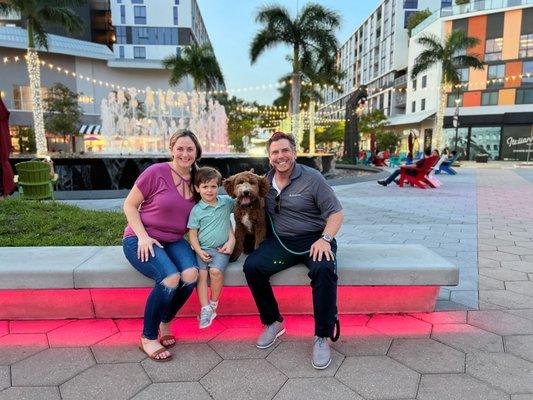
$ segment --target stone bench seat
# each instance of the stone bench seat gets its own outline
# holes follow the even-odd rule
[[[122,317],[141,316],[146,296],[153,282],[138,272],[127,262],[120,246],[106,247],[52,247],[0,248],[0,319]],[[339,282],[339,312],[394,312],[433,311],[440,286],[458,285],[460,269],[422,245],[406,244],[397,245],[385,244],[340,244],[337,255]],[[282,311],[294,313],[309,313],[312,309],[309,280],[306,266],[299,265],[272,276],[272,283]],[[220,314],[248,314],[257,312],[254,305],[242,271],[244,256],[236,262],[230,264],[225,276],[225,287],[220,309]],[[182,311],[182,315],[194,315],[199,308],[194,294]]]

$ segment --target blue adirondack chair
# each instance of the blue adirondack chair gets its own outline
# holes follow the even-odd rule
[[[371,151],[367,151],[365,156],[364,165],[368,165],[367,166],[371,164],[372,157],[372,153]]]
[[[449,175],[456,175],[457,173],[452,167],[453,163],[456,161],[459,156],[459,153],[456,153],[451,159],[446,161],[442,162],[439,168],[435,170],[435,174],[445,173]]]

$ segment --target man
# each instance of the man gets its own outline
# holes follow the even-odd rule
[[[397,168],[387,179],[383,180],[378,180],[377,183],[385,187],[394,181],[398,185],[400,185],[399,177],[401,173],[401,169]],[[417,175],[417,170],[414,168],[422,168],[425,162],[425,158],[416,161],[415,166],[407,166],[406,172],[408,175],[415,176]],[[434,155],[439,156],[437,149],[433,151],[437,153],[433,154],[430,148],[426,148],[424,151],[424,157],[429,157],[429,156]]]
[[[265,328],[257,340],[257,347],[264,349],[273,345],[276,339],[285,332],[282,318],[270,284],[270,277],[276,273],[302,262],[310,269],[308,275],[311,279],[313,298],[315,325],[315,337],[313,351],[313,366],[318,369],[325,369],[331,363],[331,355],[328,338],[332,337],[337,316],[336,298],[337,284],[336,264],[335,257],[337,246],[334,238],[341,226],[343,219],[342,207],[331,188],[319,172],[313,169],[296,163],[296,144],[293,136],[280,132],[275,132],[267,143],[268,158],[272,168],[266,176],[271,186],[266,199],[266,209],[272,220],[275,235],[270,235],[245,261],[244,272]]]

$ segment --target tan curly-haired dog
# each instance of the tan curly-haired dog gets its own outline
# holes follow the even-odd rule
[[[261,242],[265,239],[266,235],[265,206],[265,198],[269,190],[269,184],[266,178],[257,175],[251,171],[246,171],[234,175],[226,179],[223,184],[228,195],[236,199],[234,210],[234,214],[236,223],[235,232],[236,244],[230,259],[232,261],[236,260],[243,253],[248,254],[258,247]]]

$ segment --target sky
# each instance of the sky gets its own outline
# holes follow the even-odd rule
[[[274,3],[255,0],[197,0],[213,47],[225,78],[227,89],[236,88],[252,87],[268,84],[275,84],[279,78],[289,73],[291,69],[290,65],[286,58],[290,51],[288,47],[281,46],[265,51],[252,67],[250,63],[249,52],[250,44],[260,25],[255,22],[255,14],[260,6]],[[314,2],[335,10],[342,16],[342,25],[337,34],[339,45],[346,41],[355,30],[371,13],[379,5],[379,0],[315,0]],[[239,97],[249,101],[257,101],[261,104],[270,104],[279,95],[275,88],[234,93]],[[300,10],[309,1],[301,0],[280,0],[276,3],[285,6],[294,16],[298,6]]]

